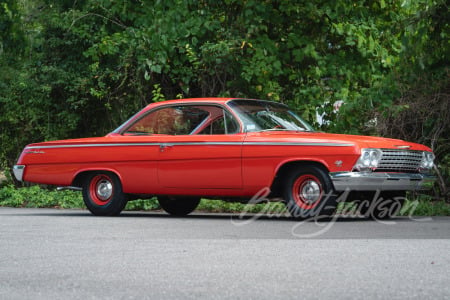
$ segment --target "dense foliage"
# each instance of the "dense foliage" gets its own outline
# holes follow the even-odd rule
[[[295,108],[312,123],[316,123],[316,113],[325,114],[326,122],[314,125],[328,131],[351,133],[380,134],[424,143],[435,149],[443,178],[441,182],[441,196],[448,192],[449,164],[449,102],[449,9],[445,0],[378,0],[352,1],[341,0],[285,1],[253,0],[168,0],[164,1],[122,0],[3,0],[0,4],[0,113],[1,141],[0,158],[3,170],[10,167],[25,144],[36,141],[86,136],[102,135],[112,130],[135,112],[150,102],[179,97],[228,96],[270,99],[286,103]],[[339,100],[345,102],[337,115],[333,110],[333,104]]]

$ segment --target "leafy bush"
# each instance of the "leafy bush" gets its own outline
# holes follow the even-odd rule
[[[0,206],[21,207],[37,207],[42,208],[46,207],[57,208],[80,208],[85,206],[82,199],[80,193],[72,191],[59,191],[43,189],[36,185],[31,187],[21,188],[17,188],[12,185],[8,185],[0,189]]]
[[[213,212],[220,213],[238,213],[242,212],[253,213],[261,213],[259,212],[270,213],[281,214],[287,211],[284,204],[280,203],[274,203],[252,204],[247,204],[235,202],[227,202],[219,200],[212,200],[202,199],[197,209],[199,211]]]
[[[160,209],[160,206],[157,199],[155,198],[151,198],[153,199],[148,199],[142,200],[142,199],[130,201],[126,204],[125,210],[135,210],[133,211],[142,210],[147,211],[152,210],[156,210]]]
[[[36,185],[30,187],[18,188],[12,185],[7,185],[0,189],[0,206],[15,207],[51,208],[62,208],[66,209],[75,208],[85,208],[81,193],[79,192],[67,190],[59,191],[41,188],[40,186]],[[148,200],[135,200],[128,203],[125,209],[128,210],[150,210],[159,209],[159,204],[155,198]]]
[[[450,204],[442,201],[436,201],[430,197],[419,197],[412,201],[408,201],[405,205],[406,208],[409,205],[412,209],[413,215],[420,216],[450,216]],[[408,214],[411,212],[407,210],[405,213]]]

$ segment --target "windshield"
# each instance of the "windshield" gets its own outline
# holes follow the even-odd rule
[[[233,100],[227,103],[237,114],[242,121],[246,132],[265,131],[313,131],[312,127],[293,112],[286,106],[279,103],[261,100]]]

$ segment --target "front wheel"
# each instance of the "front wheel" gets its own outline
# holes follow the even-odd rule
[[[119,214],[124,208],[127,202],[127,200],[122,190],[122,186],[120,180],[114,173],[108,172],[95,172],[97,173],[92,173],[84,180],[82,192],[84,202],[90,212],[95,215],[100,216],[114,216]]]
[[[300,166],[287,174],[284,189],[284,196],[288,210],[293,217],[302,219],[309,218],[313,218],[330,216],[335,212],[337,205],[337,200],[333,185],[327,173],[319,167],[313,166]]]
[[[200,202],[200,198],[196,197],[158,197],[159,204],[163,210],[172,215],[179,216],[185,216],[194,211]]]

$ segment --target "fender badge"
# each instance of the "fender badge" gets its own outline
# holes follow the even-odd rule
[[[335,165],[338,167],[342,167],[343,162],[341,160],[337,160],[336,162],[335,160]]]

